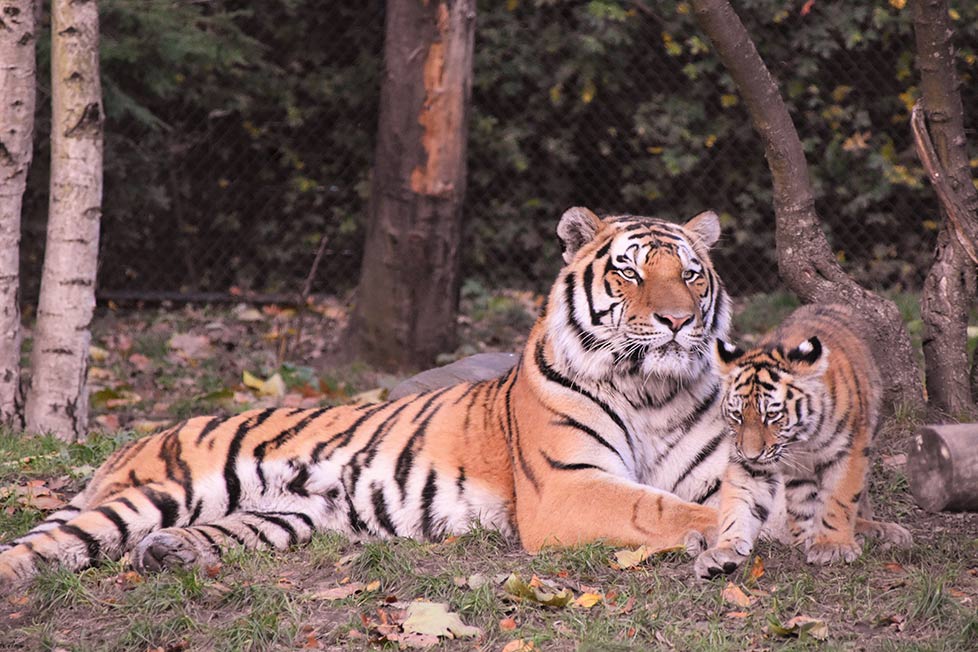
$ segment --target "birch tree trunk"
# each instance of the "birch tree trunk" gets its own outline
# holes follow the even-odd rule
[[[54,0],[52,7],[52,101],[50,202],[45,254],[31,362],[32,377],[26,402],[26,425],[30,432],[49,432],[70,441],[85,437],[88,419],[87,362],[90,337],[89,328],[95,304],[95,287],[102,191],[103,117],[99,71],[99,26],[96,0]]]
[[[35,46],[36,42],[35,0],[0,0],[0,425],[22,425],[20,385],[20,351],[21,345],[19,279],[19,250],[22,200],[32,156],[33,130],[36,90]]]
[[[430,364],[437,354],[455,347],[462,204],[466,179],[466,149],[476,8],[476,0],[393,0],[387,3],[385,42],[385,64],[369,214],[369,224],[354,315],[348,334],[353,348],[372,363],[389,368],[407,368]]]
[[[964,124],[964,110],[959,90],[960,80],[955,69],[952,25],[947,0],[914,0],[913,7],[918,66],[921,77],[922,105],[927,121],[923,120],[918,108],[914,108],[912,125],[918,153],[941,203],[943,219],[932,264],[924,283],[920,307],[924,325],[923,346],[929,406],[935,417],[948,416],[967,420],[975,417],[976,411],[968,368],[967,333],[968,316],[975,299],[974,283],[978,244],[978,192],[972,182]]]
[[[839,265],[822,230],[802,145],[774,78],[770,73],[741,21],[727,0],[691,0],[697,23],[713,44],[719,58],[734,80],[764,146],[773,183],[778,267],[788,286],[806,302],[836,302],[849,304],[863,318],[853,325],[868,342],[886,381],[885,394],[887,406],[903,405],[915,412],[923,411],[923,389],[908,332],[894,303],[861,287]]]

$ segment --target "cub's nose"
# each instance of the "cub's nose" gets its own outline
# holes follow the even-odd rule
[[[665,325],[675,334],[694,319],[692,313],[666,314],[654,313],[654,318],[661,323]]]

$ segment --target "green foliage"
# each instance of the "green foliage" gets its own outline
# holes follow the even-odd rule
[[[103,85],[108,119],[101,288],[227,290],[233,286],[269,291],[298,288],[322,236],[329,238],[317,289],[342,292],[356,281],[364,231],[382,62],[384,2],[318,4],[312,0],[272,0],[258,5],[237,0],[185,3],[106,0],[101,4]],[[735,292],[767,290],[776,285],[770,181],[762,150],[733,84],[696,26],[687,1],[639,2],[624,0],[481,0],[478,8],[462,272],[493,284],[546,286],[559,263],[554,224],[564,208],[580,203],[605,212],[630,212],[684,219],[710,206],[721,213],[726,235],[717,262]],[[736,7],[778,82],[808,152],[820,212],[837,257],[862,280],[883,287],[917,286],[940,217],[916,161],[907,124],[908,108],[917,96],[911,11],[900,3],[830,0],[803,4],[769,0],[744,0]],[[42,115],[26,223],[25,278],[37,278],[46,203],[47,119]],[[978,105],[975,80],[978,4],[953,3],[964,107]]]

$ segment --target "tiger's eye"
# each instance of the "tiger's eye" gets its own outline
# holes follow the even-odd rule
[[[629,268],[624,268],[617,271],[623,277],[629,280],[635,280],[637,277],[637,273],[633,270]]]
[[[698,276],[698,272],[694,270],[690,269],[684,271],[682,275],[683,280],[688,281],[692,280]]]

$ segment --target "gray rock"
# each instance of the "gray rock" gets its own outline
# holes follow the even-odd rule
[[[472,355],[444,366],[424,371],[397,384],[389,393],[388,400],[394,400],[408,395],[466,382],[474,382],[496,378],[502,375],[514,366],[519,358],[519,354],[513,353],[492,352]]]

